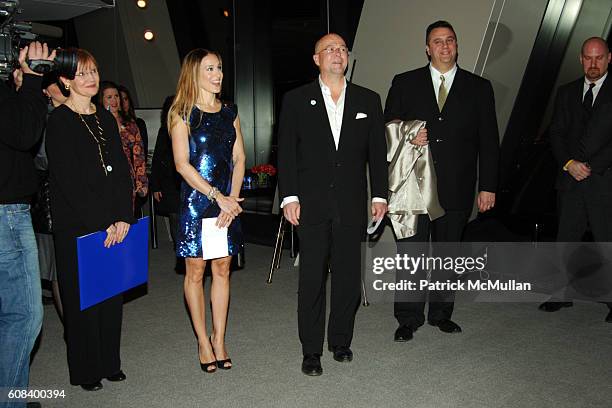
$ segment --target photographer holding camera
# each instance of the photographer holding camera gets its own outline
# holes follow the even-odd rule
[[[50,52],[46,44],[34,42],[20,50],[18,59],[20,66],[14,76],[16,82],[22,81],[16,93],[0,80],[0,389],[4,395],[0,395],[0,407],[25,407],[25,402],[9,399],[6,394],[11,390],[28,388],[30,354],[42,324],[41,288],[36,243],[29,210],[31,198],[38,188],[32,149],[41,136],[47,113],[47,103],[41,89],[42,74],[34,73],[26,61],[44,60],[54,61],[56,51]]]

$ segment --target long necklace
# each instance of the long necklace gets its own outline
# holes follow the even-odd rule
[[[102,146],[105,146],[107,140],[103,136],[103,131],[96,113],[94,113],[94,117],[96,122],[98,134],[97,137],[84,119],[81,113],[77,112],[81,120],[94,140],[98,148],[100,162],[106,176],[107,176],[110,171],[111,173],[113,169],[111,165],[106,165],[102,153]]]

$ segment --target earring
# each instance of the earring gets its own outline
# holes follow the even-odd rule
[[[64,84],[65,89],[68,90],[70,89],[70,85],[68,84]]]

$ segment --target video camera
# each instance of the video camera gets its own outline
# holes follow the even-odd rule
[[[39,35],[47,37],[61,38],[63,33],[60,28],[42,24],[15,21],[15,15],[20,13],[19,4],[19,0],[5,0],[0,2],[0,79],[5,80],[10,77],[11,73],[19,66],[18,58],[20,49],[25,45],[21,40],[35,40]],[[41,60],[31,60],[27,61],[29,66],[34,72],[41,73],[55,71],[60,75],[72,79],[77,70],[77,62],[76,53],[58,49],[56,52],[56,57],[53,61]]]

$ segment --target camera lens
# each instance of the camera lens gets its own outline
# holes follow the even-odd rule
[[[70,79],[74,79],[77,67],[77,57],[76,52],[72,51],[60,50],[56,50],[56,56],[54,60],[55,64],[55,69],[59,75]]]

